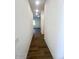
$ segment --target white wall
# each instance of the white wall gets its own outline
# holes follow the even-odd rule
[[[41,17],[41,33],[44,34],[44,30],[45,18],[44,12],[42,12]]]
[[[15,42],[15,59],[26,59],[26,56],[28,52],[29,47],[31,40],[33,32],[32,31],[32,13],[29,6],[28,1],[29,0],[15,0],[15,6],[16,4],[15,9],[15,24],[16,22],[15,26],[16,24],[15,28],[16,26],[15,31],[16,31],[15,38],[16,39]]]
[[[63,0],[48,0],[48,2],[46,2],[45,13],[45,40],[50,50],[52,55],[53,55],[54,59],[65,59],[63,58],[64,56],[64,28],[63,30],[64,26],[63,28],[64,24],[63,23],[64,21],[63,16],[64,18],[63,11]]]

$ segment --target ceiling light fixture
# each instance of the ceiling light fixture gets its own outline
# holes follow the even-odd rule
[[[39,2],[41,1],[37,0],[35,2],[36,5],[39,5],[41,3]]]
[[[38,9],[34,10],[36,11],[36,13],[40,11]]]
[[[29,2],[31,9],[33,13],[38,12],[41,14],[41,13],[44,9],[45,1],[47,0],[29,0]]]

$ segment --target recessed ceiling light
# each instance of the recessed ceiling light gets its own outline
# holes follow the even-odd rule
[[[39,12],[39,10],[37,9],[34,11]]]
[[[37,0],[35,2],[36,5],[39,5],[41,3],[39,2],[41,1]]]
[[[37,11],[35,14],[38,15]]]

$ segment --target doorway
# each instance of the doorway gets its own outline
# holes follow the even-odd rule
[[[34,34],[36,32],[40,32],[41,28],[41,18],[40,14],[36,15],[37,14],[33,14],[33,26]]]

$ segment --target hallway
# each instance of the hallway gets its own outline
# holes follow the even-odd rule
[[[41,34],[40,31],[36,31],[33,36],[29,50],[28,54],[26,59],[53,59],[51,54],[44,40],[44,35]]]
[[[16,1],[15,6],[16,6],[15,9],[15,14],[16,12],[15,19],[16,19],[15,22],[15,59],[63,59],[64,55],[64,16],[63,12],[64,8],[63,10],[64,7],[63,0],[59,1],[61,0],[49,0],[51,1],[47,0],[16,0],[15,3]],[[39,28],[42,30],[38,32],[37,30],[37,32],[32,30],[34,29],[32,28]],[[35,33],[34,35],[33,32],[35,32]],[[49,50],[50,48],[50,52]],[[45,35],[42,35],[43,34]]]

